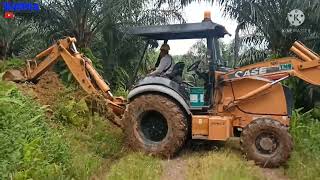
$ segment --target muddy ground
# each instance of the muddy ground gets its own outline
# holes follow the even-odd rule
[[[21,84],[18,84],[18,88],[23,92],[28,94],[28,95],[32,97],[41,104],[44,105],[53,105],[59,93],[61,93],[66,89],[59,78],[58,74],[54,72],[49,71],[45,73],[44,73],[38,81],[34,83],[30,82],[26,82]]]

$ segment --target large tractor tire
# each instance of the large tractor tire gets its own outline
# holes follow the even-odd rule
[[[178,152],[185,143],[188,133],[188,127],[186,114],[175,101],[165,96],[158,94],[145,94],[136,98],[129,104],[124,116],[124,129],[126,137],[126,141],[129,146],[132,149],[136,151],[142,151],[146,153],[166,158],[171,158]]]
[[[277,167],[285,163],[289,158],[292,150],[293,144],[291,136],[288,131],[288,128],[282,125],[278,121],[266,118],[262,118],[256,120],[252,122],[246,127],[244,129],[241,135],[240,141],[243,152],[246,156],[248,160],[254,160],[256,164],[262,167],[272,168]]]

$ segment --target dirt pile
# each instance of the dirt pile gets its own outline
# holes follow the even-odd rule
[[[20,88],[22,92],[26,93],[32,97],[34,97],[40,104],[45,105],[53,105],[57,98],[59,93],[63,92],[65,88],[64,87],[64,86],[59,78],[58,74],[49,71],[44,74],[40,77],[38,82],[34,84],[32,83],[28,83],[20,84],[19,87]]]
[[[50,71],[48,71],[40,77],[37,83],[32,83],[28,82],[21,84],[17,84],[18,88],[25,94],[32,97],[42,105],[48,105],[54,107],[58,99],[56,98],[61,98],[64,93],[65,88],[60,79],[57,73]],[[94,112],[98,112],[102,116],[103,116],[116,124],[120,124],[120,119],[113,114],[112,111],[106,104],[107,103],[104,97],[100,96],[92,96],[87,94],[81,88],[79,89],[68,93],[68,96],[73,97],[78,101],[84,98],[90,111]],[[53,114],[48,113],[49,116]]]

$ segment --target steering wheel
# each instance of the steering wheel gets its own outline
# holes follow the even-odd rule
[[[194,70],[198,69],[199,63],[200,65],[201,60],[199,60],[197,61],[192,64],[187,68],[187,72],[196,71]]]

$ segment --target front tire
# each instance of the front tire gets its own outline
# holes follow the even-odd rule
[[[180,149],[184,144],[186,140],[188,132],[187,118],[185,113],[175,101],[165,96],[157,94],[145,94],[134,99],[129,105],[125,113],[124,124],[124,129],[126,136],[126,143],[134,150],[139,151],[143,151],[149,154],[155,155],[167,158],[173,157]]]
[[[270,168],[277,167],[285,163],[289,159],[292,149],[293,145],[291,136],[288,131],[288,128],[284,126],[279,122],[271,119],[266,118],[262,118],[254,121],[249,124],[243,131],[240,139],[241,147],[248,160],[254,160],[256,164],[262,167],[266,167]]]

